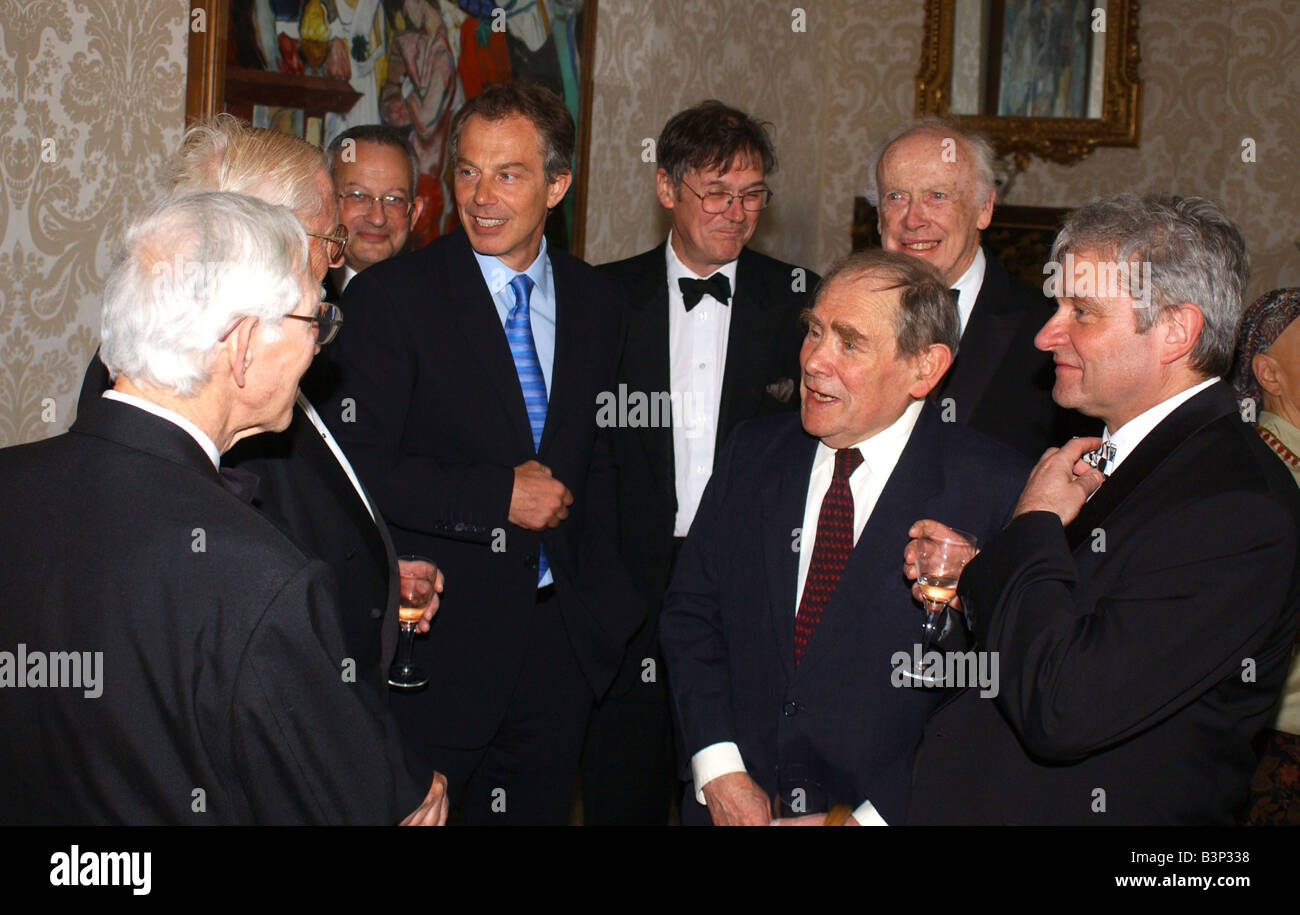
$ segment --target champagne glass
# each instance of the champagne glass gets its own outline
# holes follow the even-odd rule
[[[924,616],[921,657],[916,662],[914,676],[924,679],[924,658],[939,633],[939,626],[950,601],[955,597],[958,582],[962,569],[978,552],[978,540],[973,534],[949,528],[945,533],[936,532],[918,541],[918,585],[921,591]]]
[[[399,557],[400,583],[399,619],[401,636],[397,658],[389,673],[388,684],[395,689],[413,690],[425,687],[429,681],[421,670],[412,663],[413,643],[416,628],[426,609],[435,597],[436,566],[431,560],[420,556],[406,555]]]

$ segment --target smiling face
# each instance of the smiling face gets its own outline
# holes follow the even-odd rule
[[[538,254],[548,211],[560,202],[571,183],[571,173],[561,172],[549,183],[544,172],[541,136],[528,118],[516,115],[490,122],[475,113],[464,123],[458,142],[458,157],[455,167],[454,193],[461,222],[475,252],[498,257],[507,267],[518,272],[525,271]]]
[[[405,247],[411,228],[419,218],[422,200],[411,201],[410,159],[403,150],[389,145],[360,141],[355,144],[355,161],[343,161],[341,150],[334,163],[334,185],[337,195],[358,192],[368,196],[358,204],[344,197],[340,205],[341,219],[350,232],[344,258],[349,267],[358,271],[400,253]],[[406,212],[385,206],[373,199],[386,195],[401,197],[409,206]]]
[[[821,292],[808,318],[808,329],[800,352],[801,376],[801,419],[805,430],[833,449],[848,447],[881,431],[898,419],[914,398],[923,398],[938,376],[929,381],[918,357],[900,356],[897,347],[897,313],[900,303],[900,290],[881,288],[887,284],[873,277],[837,277]]]
[[[691,189],[701,194],[721,192],[736,194],[766,188],[761,163],[750,159],[737,159],[725,173],[713,168],[703,171],[692,169],[685,173],[683,187],[675,188],[667,171],[659,168],[657,175],[657,193],[660,203],[672,213],[672,248],[682,263],[699,276],[706,277],[722,266],[736,259],[754,232],[761,212],[745,210],[738,196],[725,211],[718,214],[705,213],[700,199]]]
[[[884,248],[919,258],[938,270],[949,286],[956,282],[970,265],[979,246],[979,233],[990,224],[995,194],[980,186],[973,158],[961,138],[945,136],[942,132],[924,131],[901,138],[886,149],[877,167],[877,186],[879,194],[878,226]]]

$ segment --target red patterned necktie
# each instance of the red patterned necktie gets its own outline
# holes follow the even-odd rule
[[[813,552],[795,623],[794,638],[794,657],[797,666],[847,563],[853,547],[854,502],[848,479],[864,459],[856,448],[837,450],[833,478],[821,505]]]

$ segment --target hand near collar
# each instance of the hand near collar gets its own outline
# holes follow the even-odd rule
[[[1060,448],[1049,448],[1032,471],[1013,513],[1013,518],[1032,511],[1046,511],[1056,513],[1064,526],[1073,521],[1089,498],[1105,481],[1105,475],[1081,459],[1083,455],[1101,446],[1102,440],[1097,437],[1072,438]]]

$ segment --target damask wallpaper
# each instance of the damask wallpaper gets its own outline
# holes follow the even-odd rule
[[[758,249],[820,270],[848,249],[853,197],[866,186],[866,157],[879,138],[912,118],[923,0],[725,0],[599,0],[586,256],[595,264],[634,254],[661,241],[668,227],[654,197],[652,140],[672,112],[709,96],[720,98],[773,122],[780,168],[771,180],[776,196],[753,242]],[[84,367],[97,342],[100,287],[124,220],[155,195],[166,155],[179,141],[184,109],[186,0],[0,0],[0,446],[46,437],[67,428]],[[1121,189],[1207,194],[1223,202],[1246,234],[1255,270],[1249,293],[1300,283],[1300,217],[1292,184],[1300,169],[1300,131],[1294,105],[1300,94],[1300,4],[1289,0],[1142,0],[1141,9],[1143,108],[1140,149],[1103,148],[1072,168],[1033,161],[1005,200],[1024,205],[1069,206]]]

